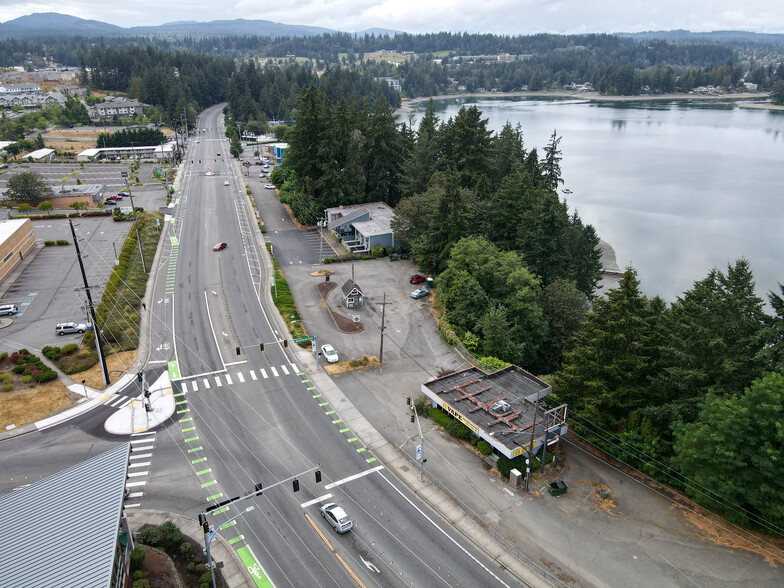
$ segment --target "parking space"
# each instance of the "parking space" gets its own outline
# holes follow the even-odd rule
[[[74,246],[44,247],[23,273],[7,290],[0,303],[16,304],[20,311],[13,319],[13,324],[3,330],[2,350],[25,348],[40,349],[46,345],[61,345],[67,342],[79,340],[79,335],[58,336],[55,332],[55,324],[68,321],[85,322],[87,317],[83,284]],[[97,304],[100,300],[104,285],[114,266],[115,246],[118,253],[132,225],[128,223],[115,223],[109,218],[85,218],[74,220],[82,251],[88,281],[92,287],[93,301]],[[67,220],[35,221],[34,226],[37,241],[64,239],[74,242]]]

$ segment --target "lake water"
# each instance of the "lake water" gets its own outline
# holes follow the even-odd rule
[[[667,103],[601,103],[573,100],[489,100],[438,101],[434,102],[441,122],[456,115],[461,106],[477,104],[492,131],[498,132],[507,121],[521,124],[526,148],[542,151],[554,129],[561,138],[563,187],[573,192],[560,196],[615,249],[618,266],[632,265],[637,271],[645,294],[658,295],[671,302],[715,267],[726,272],[727,265],[742,257],[750,261],[760,297],[765,295],[784,279],[784,113],[742,108],[731,104]],[[415,125],[426,107],[424,102],[415,113]]]

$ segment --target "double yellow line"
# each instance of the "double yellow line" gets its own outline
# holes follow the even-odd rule
[[[304,513],[308,521],[329,549],[333,552],[335,556],[347,572],[353,579],[360,588],[366,588],[362,582],[340,555],[336,552],[328,538],[323,533],[319,527],[311,517],[306,513]]]

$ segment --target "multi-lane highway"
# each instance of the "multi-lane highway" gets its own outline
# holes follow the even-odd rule
[[[175,203],[153,268],[154,292],[148,297],[144,332],[146,368],[151,375],[168,368],[177,404],[173,418],[160,429],[134,438],[136,454],[146,466],[131,481],[130,506],[179,513],[193,518],[213,505],[253,492],[259,483],[264,493],[211,511],[208,519],[244,561],[250,585],[283,587],[360,586],[519,586],[518,582],[415,496],[340,417],[346,406],[333,406],[311,380],[293,346],[284,347],[281,322],[269,300],[270,268],[238,166],[229,156],[219,105],[202,112],[180,169]],[[60,426],[4,441],[4,464],[12,474],[0,493],[22,484],[52,473],[111,447],[118,440],[105,432],[101,424],[114,409],[105,404]],[[339,536],[320,515],[319,506],[326,502],[339,502],[354,522],[353,530]],[[229,244],[221,251],[212,251],[219,241]],[[295,492],[291,478],[296,476],[300,490]]]

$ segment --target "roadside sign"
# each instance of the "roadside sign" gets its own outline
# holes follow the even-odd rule
[[[421,445],[417,445],[416,448],[416,458],[418,461],[422,459],[422,447]]]
[[[297,343],[314,340],[314,337],[312,336],[308,337],[298,338],[293,339],[294,342]]]

